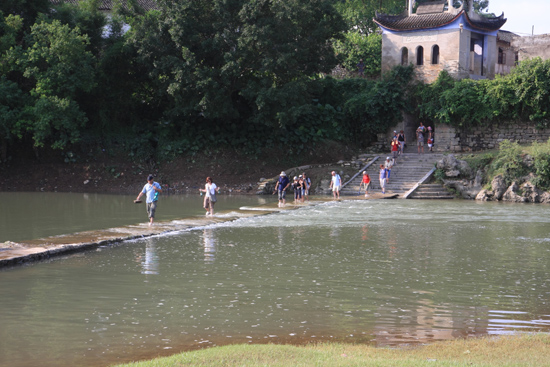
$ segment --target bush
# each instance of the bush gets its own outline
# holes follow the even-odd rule
[[[534,159],[535,177],[532,183],[536,186],[542,189],[546,190],[550,190],[550,139],[545,143],[539,143],[535,142],[532,147],[532,154]]]
[[[522,147],[516,142],[510,142],[509,140],[505,140],[500,143],[499,152],[497,156],[491,165],[492,175],[502,174],[505,181],[508,185],[525,175],[527,171],[522,159],[523,151]]]

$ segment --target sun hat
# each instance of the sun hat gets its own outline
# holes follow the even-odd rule
[[[286,174],[283,170],[280,175],[281,176],[286,176]]]
[[[363,170],[363,174],[366,174],[368,172],[364,171]]]
[[[293,179],[295,180],[298,180],[298,177],[296,176],[295,175]]]

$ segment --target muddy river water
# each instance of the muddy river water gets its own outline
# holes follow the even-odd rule
[[[217,215],[236,219],[178,231],[21,266],[0,269],[0,366],[103,366],[199,348],[232,343],[305,343],[315,341],[361,342],[379,346],[422,343],[464,337],[550,330],[550,206],[459,201],[381,200],[349,200],[320,202],[293,210],[240,218],[240,207],[275,206],[273,197],[220,196]],[[144,208],[130,203],[133,197],[73,194],[24,194],[0,193],[3,209],[0,213],[0,241],[20,241],[45,236],[145,222]],[[204,215],[199,195],[164,197],[158,210],[159,221]]]

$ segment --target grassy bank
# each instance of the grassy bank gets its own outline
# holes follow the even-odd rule
[[[433,366],[443,367],[450,366],[550,366],[550,334],[527,334],[514,336],[490,337],[442,342],[419,347],[404,349],[377,348],[365,345],[333,344],[323,344],[303,346],[277,345],[236,345],[213,348],[179,354],[169,357],[125,365],[134,367],[211,366],[356,366],[372,366],[389,367],[402,366],[406,367]]]

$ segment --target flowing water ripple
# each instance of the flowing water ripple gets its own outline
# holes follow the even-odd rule
[[[19,268],[0,270],[0,326],[0,365],[26,366],[38,363],[43,366],[76,365],[103,365],[229,343],[306,343],[314,340],[371,343],[378,346],[423,343],[454,338],[517,332],[549,331],[550,325],[550,282],[549,209],[543,206],[445,201],[386,200],[350,201],[343,200],[240,219],[237,211],[219,212],[237,220],[124,243],[120,245]]]

